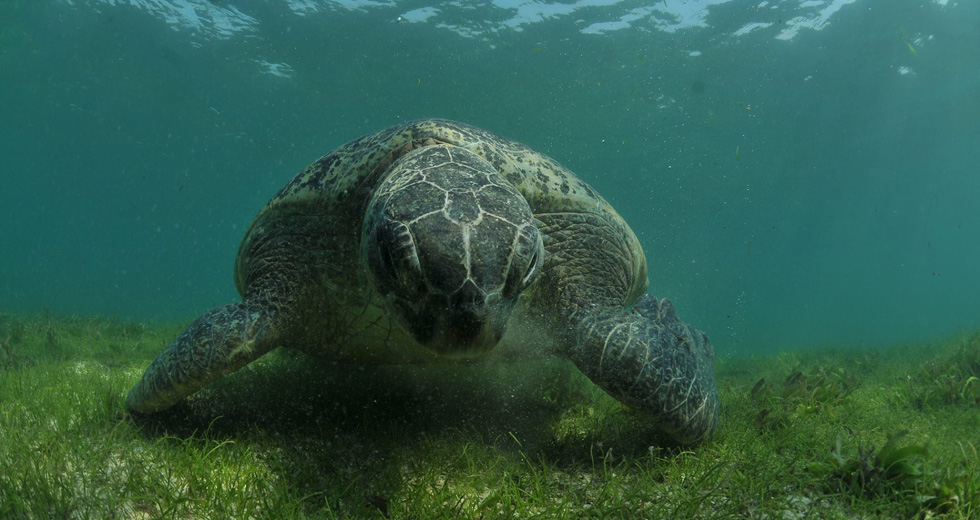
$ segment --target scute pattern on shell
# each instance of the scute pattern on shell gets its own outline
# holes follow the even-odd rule
[[[614,209],[587,184],[552,159],[529,148],[522,144],[486,131],[447,120],[430,119],[400,125],[350,142],[312,164],[279,191],[264,211],[273,211],[281,205],[312,203],[319,199],[341,201],[345,199],[366,200],[365,191],[371,191],[377,184],[377,178],[398,158],[418,147],[436,144],[449,144],[466,148],[483,157],[523,194],[534,213],[556,211],[603,212],[618,216]]]

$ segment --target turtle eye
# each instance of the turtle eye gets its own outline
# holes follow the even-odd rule
[[[411,234],[405,225],[398,224],[394,226],[377,226],[371,237],[371,246],[374,252],[368,255],[368,262],[377,282],[380,292],[385,295],[396,291],[407,297],[414,297],[425,292],[426,287]]]
[[[413,243],[408,242],[395,249],[388,248],[388,256],[391,266],[390,271],[405,290],[419,294],[426,292],[426,287],[419,262],[418,256]]]
[[[522,280],[521,281],[521,287],[523,288],[530,284],[534,277],[537,271],[537,266],[539,257],[539,253],[536,251],[532,257],[528,267]]]
[[[394,277],[395,269],[395,264],[392,252],[390,248],[379,248],[379,255],[381,256],[384,273],[389,276]]]
[[[375,254],[370,257],[378,259],[370,263],[372,270],[381,293],[385,296],[397,287],[399,281],[394,259],[390,248],[382,247],[378,246],[375,250]]]
[[[539,252],[535,252],[530,261],[526,270],[522,273],[515,268],[512,269],[505,285],[503,292],[504,298],[512,298],[528,287],[535,278],[539,270],[538,265],[540,254]]]

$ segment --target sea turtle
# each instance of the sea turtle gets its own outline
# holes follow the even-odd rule
[[[366,363],[411,362],[478,357],[496,346],[511,353],[546,352],[565,357],[614,398],[653,417],[656,426],[682,444],[695,444],[711,436],[719,422],[719,402],[713,370],[714,352],[705,334],[680,321],[670,301],[645,294],[648,285],[646,260],[636,236],[618,213],[591,187],[555,161],[516,142],[456,121],[429,119],[405,123],[356,139],[319,159],[285,185],[259,213],[241,242],[235,266],[235,282],[243,300],[212,309],[188,326],[150,366],[128,396],[126,406],[134,414],[161,411],[277,347],[294,347],[337,362]]]

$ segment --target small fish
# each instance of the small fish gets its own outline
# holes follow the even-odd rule
[[[738,161],[740,156],[740,151],[739,146],[736,146],[735,154],[735,160]]]
[[[805,378],[804,374],[798,370],[788,376],[785,382],[786,385],[791,385],[795,384],[799,382]]]
[[[906,41],[905,43],[909,50],[913,55],[916,54],[917,54],[917,50],[915,48],[911,43]]]
[[[546,50],[546,46],[542,46],[535,48],[530,52],[533,54],[535,54],[543,51]]]

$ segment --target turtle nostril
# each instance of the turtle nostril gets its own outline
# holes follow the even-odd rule
[[[453,293],[450,298],[450,310],[453,312],[469,312],[481,315],[485,312],[487,297],[485,293],[474,284],[472,280],[467,279],[462,286]]]

